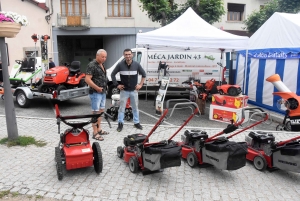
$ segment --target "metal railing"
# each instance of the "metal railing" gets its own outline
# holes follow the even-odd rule
[[[72,27],[76,27],[89,28],[90,26],[90,14],[70,13],[59,13],[61,14],[57,14],[57,26],[63,28]]]

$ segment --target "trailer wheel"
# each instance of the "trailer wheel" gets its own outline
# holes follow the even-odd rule
[[[187,156],[187,162],[189,166],[193,168],[194,166],[195,168],[198,163],[198,160],[196,154],[194,152],[190,152]]]
[[[16,94],[16,99],[18,106],[22,108],[26,108],[29,107],[30,103],[30,99],[27,98],[25,92],[24,92],[21,90],[19,90]]]
[[[234,87],[230,87],[228,90],[228,95],[233,96],[239,95],[238,94],[238,90]]]
[[[119,158],[123,158],[124,151],[123,147],[119,146],[118,148],[117,146],[117,155]]]
[[[108,98],[112,98],[110,97],[115,94],[120,94],[120,90],[115,86],[112,84],[108,87],[108,91],[107,96]]]
[[[253,161],[254,166],[257,170],[262,171],[264,171],[265,170],[267,166],[267,162],[265,158],[261,156],[256,156]]]
[[[64,90],[67,90],[66,86],[62,85],[59,85],[56,90],[57,90],[58,95],[60,95],[60,92]]]
[[[62,180],[63,178],[63,166],[62,162],[61,151],[59,147],[55,147],[55,157],[56,167],[58,180]]]
[[[138,172],[138,161],[136,157],[135,156],[131,156],[133,157],[130,157],[129,162],[129,168],[132,173],[134,173]]]
[[[93,159],[94,157],[93,161],[94,169],[97,174],[101,173],[103,168],[103,161],[102,154],[100,146],[98,142],[94,142],[92,146],[93,152]]]

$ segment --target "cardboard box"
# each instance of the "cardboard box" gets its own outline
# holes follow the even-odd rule
[[[214,105],[210,105],[210,109],[209,118],[211,120],[213,120],[226,123],[230,123],[232,119],[236,124],[236,121],[241,121],[242,116],[242,112],[243,108],[235,109],[227,107],[220,106]],[[249,111],[245,111],[245,117],[244,122],[247,122],[249,118]]]
[[[232,96],[216,94],[213,94],[212,97],[212,105],[217,105],[221,106],[226,107],[237,109],[242,108],[247,106],[248,100],[248,96],[246,95]]]

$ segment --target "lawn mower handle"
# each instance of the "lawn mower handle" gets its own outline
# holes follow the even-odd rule
[[[197,109],[197,114],[200,111],[197,104],[193,102],[188,99],[171,99],[167,101],[166,104],[166,108],[169,109],[169,102],[182,102],[184,103],[179,103],[175,104],[168,118],[170,118],[172,115],[177,105],[190,105],[195,106],[193,107]]]
[[[102,112],[98,114],[79,115],[67,116],[61,116],[59,109],[57,104],[55,104],[55,106],[56,118],[59,119],[65,123],[66,124],[74,128],[82,128],[87,125],[91,123],[94,123],[98,121],[96,120],[104,114],[106,116],[104,117],[108,123],[111,129],[111,127],[110,123],[108,119],[108,118],[112,118],[110,119],[114,118],[108,114],[104,112]],[[84,122],[80,122],[72,123],[66,121],[66,120],[75,119],[80,119],[82,118],[92,118],[89,120]],[[58,119],[57,123],[59,126],[60,122],[60,121]]]

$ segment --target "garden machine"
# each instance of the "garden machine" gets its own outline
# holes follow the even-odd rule
[[[97,174],[102,173],[103,163],[102,154],[100,146],[98,142],[94,142],[91,146],[89,138],[89,131],[83,127],[91,123],[96,123],[98,118],[104,114],[104,117],[108,123],[111,128],[108,118],[112,118],[112,117],[103,112],[99,114],[80,115],[72,116],[61,116],[57,103],[55,107],[58,128],[58,132],[60,135],[60,140],[58,145],[55,149],[55,158],[58,180],[63,180],[64,165],[66,170],[70,170],[75,169],[93,166]],[[60,123],[61,121],[70,127],[60,134]],[[82,121],[72,122],[67,120],[84,119],[89,117],[89,121]]]
[[[272,133],[262,132],[256,131],[258,132],[250,132],[246,137],[246,141],[248,145],[248,149],[247,160],[253,161],[253,164],[256,169],[262,171],[267,168],[274,169],[279,169],[287,171],[295,172],[300,173],[300,167],[299,169],[300,159],[300,141],[297,139],[300,139],[300,136],[295,137],[284,141],[275,142],[275,138]]]
[[[65,66],[57,66],[45,71],[45,75],[43,79],[43,84],[39,86],[38,91],[44,93],[50,93],[54,91],[55,90],[57,90],[59,96],[60,92],[60,91],[69,89],[85,87],[88,85],[85,82],[85,73],[81,72],[80,69],[81,62],[79,61],[73,61],[69,67]]]
[[[129,135],[124,138],[124,146],[119,146],[117,149],[117,154],[119,158],[123,158],[125,162],[129,164],[129,168],[131,172],[136,173],[140,168],[143,172],[143,174],[154,173],[163,169],[171,167],[180,166],[181,164],[181,146],[177,145],[177,143],[171,140],[194,116],[194,115],[198,113],[198,109],[196,104],[191,102],[179,103],[173,107],[172,114],[174,110],[177,105],[192,105],[196,108],[190,116],[184,123],[176,132],[170,139],[158,142],[150,143],[149,138],[163,121],[166,117],[168,110],[169,101],[173,101],[168,99],[166,109],[165,109],[157,122],[151,130],[148,135],[140,134],[135,134]]]
[[[278,74],[274,74],[266,79],[266,81],[270,82],[275,86],[278,91],[279,92],[274,92],[273,95],[276,95],[282,97],[280,98],[283,98],[278,100],[277,105],[278,109],[282,110],[282,106],[284,106],[285,110],[285,116],[282,124],[279,124],[276,129],[277,130],[298,131],[300,131],[300,106],[299,108],[300,100],[300,96],[299,96],[295,93],[290,91],[287,87],[281,80],[280,76]]]
[[[113,94],[111,97],[112,101],[110,109],[109,107],[106,112],[113,117],[113,121],[116,121],[118,117],[118,112],[120,104],[120,94]],[[129,121],[133,119],[133,115],[131,106],[130,105],[130,98],[128,98],[125,109],[124,118],[125,120]]]
[[[269,116],[260,108],[246,108],[242,110],[242,116],[241,120],[234,123],[229,124],[224,130],[210,137],[208,137],[207,131],[199,130],[187,130],[181,137],[182,141],[177,144],[182,146],[182,158],[186,159],[189,166],[194,167],[199,164],[201,165],[208,164],[212,165],[218,169],[227,170],[236,170],[241,168],[245,166],[246,162],[247,146],[246,142],[239,142],[229,141],[228,139],[267,120]],[[265,114],[265,118],[261,120],[234,133],[227,137],[220,135],[224,134],[228,134],[234,132],[243,122],[245,118],[245,110],[255,111],[253,110],[259,110]]]

